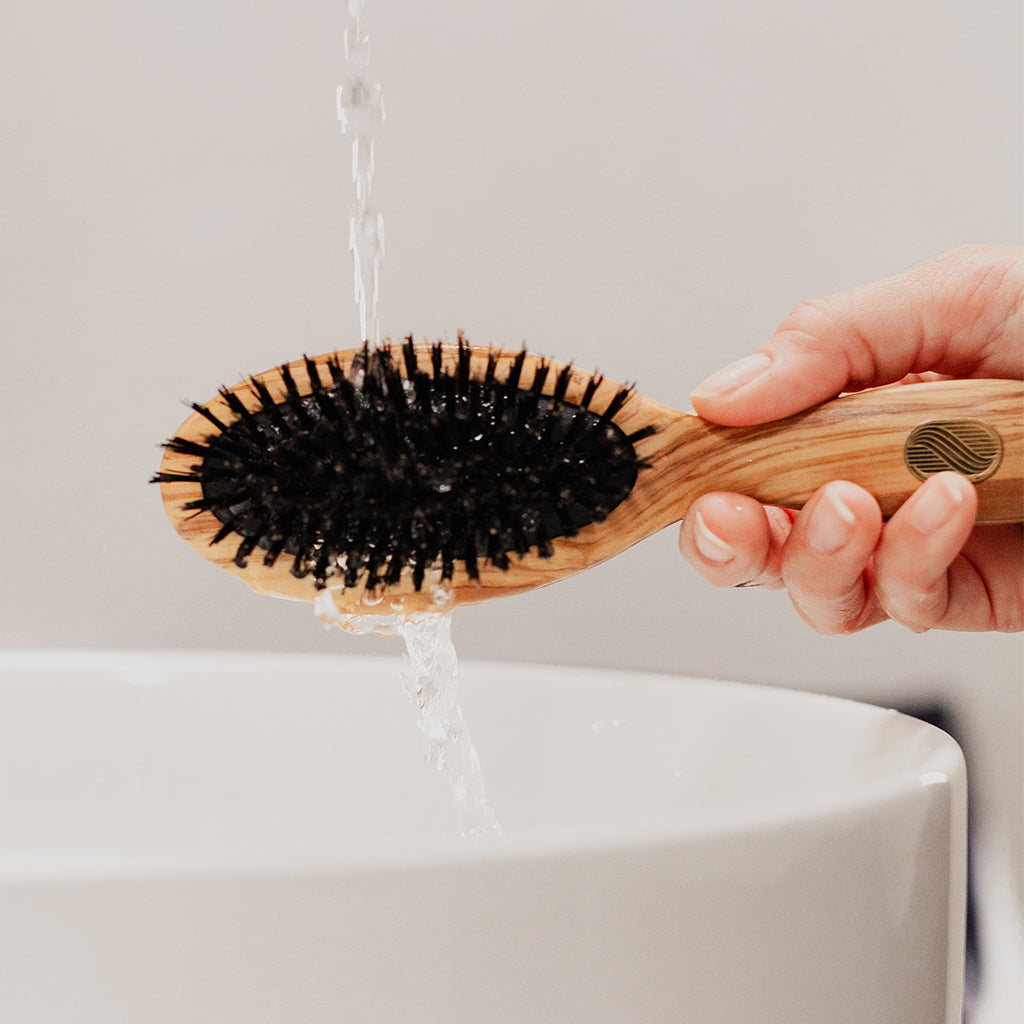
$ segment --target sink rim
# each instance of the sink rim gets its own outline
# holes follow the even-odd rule
[[[780,704],[845,706],[850,714],[884,723],[891,737],[913,741],[925,765],[857,783],[836,794],[784,798],[756,810],[732,807],[690,816],[671,814],[566,827],[536,826],[474,841],[452,835],[417,835],[401,849],[392,836],[344,847],[327,842],[311,850],[286,843],[265,848],[210,842],[182,848],[140,846],[0,849],[0,885],[28,882],[196,876],[245,875],[276,876],[327,872],[352,875],[473,863],[495,863],[619,851],[636,846],[690,845],[719,841],[724,835],[751,842],[782,827],[814,824],[829,828],[880,805],[921,799],[921,789],[938,785],[964,787],[965,768],[961,751],[953,739],[934,726],[883,707],[829,695],[751,683],[638,670],[522,662],[468,660],[460,665],[462,674],[476,677],[472,686],[503,674],[557,675],[561,686],[594,686],[596,677],[618,684],[713,690],[735,696],[748,694]],[[314,671],[348,662],[388,664],[391,659],[377,655],[268,652],[243,650],[69,649],[12,649],[0,651],[0,701],[10,672],[21,670],[96,671],[109,666],[123,671],[148,665],[162,674],[196,661],[229,664],[237,669],[257,663],[264,672],[278,663]],[[157,679],[142,685],[168,685]]]

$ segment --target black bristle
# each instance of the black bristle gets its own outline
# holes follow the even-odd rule
[[[478,549],[478,540],[472,516],[468,514],[464,514],[458,523],[460,534],[462,538],[462,558],[468,578],[472,580],[479,580]]]
[[[343,386],[350,379],[343,369],[336,354],[326,359],[326,363],[332,382],[335,387]],[[361,366],[365,364],[365,359],[361,361],[357,360],[357,364]]]
[[[311,393],[314,397],[324,394],[324,388],[322,380],[319,373],[319,368],[315,361],[308,356],[304,356],[303,360],[310,382]]]
[[[418,362],[416,350],[412,335],[406,337],[403,346],[403,353],[406,376],[411,379],[416,373],[418,369]]]
[[[657,432],[657,428],[652,425],[646,425],[626,436],[630,444],[635,444],[639,441],[651,436]]]
[[[220,523],[211,533],[211,545],[237,538],[234,562],[241,567],[258,548],[267,567],[287,553],[296,578],[311,576],[319,589],[332,580],[347,587],[384,588],[398,584],[406,569],[416,591],[432,578],[450,579],[458,567],[475,580],[485,563],[503,571],[530,550],[549,558],[557,541],[603,519],[630,493],[645,463],[632,446],[654,432],[650,426],[625,434],[614,421],[632,392],[621,388],[599,413],[589,408],[603,379],[593,376],[577,403],[565,400],[575,371],[539,360],[524,387],[525,349],[506,362],[491,350],[485,360],[460,337],[457,346],[435,345],[426,352],[409,338],[396,350],[362,348],[346,371],[338,354],[319,361],[303,358],[310,385],[303,390],[287,364],[277,369],[284,392],[276,401],[269,386],[255,377],[246,383],[249,405],[233,390],[218,393],[235,418],[230,424],[197,403],[191,407],[217,430],[204,438],[171,438],[166,450],[196,462],[191,467],[157,473],[155,482],[201,484],[203,494],[182,506],[187,511],[212,513]]]
[[[169,483],[197,482],[199,478],[194,472],[183,473],[167,471],[155,473],[149,480],[150,483],[160,484]]]
[[[300,393],[289,366],[285,364],[278,369],[286,389],[287,397],[286,406],[302,426],[307,428],[312,425],[313,420],[309,410]]]
[[[253,432],[258,433],[257,423],[259,422],[255,416],[241,400],[236,393],[226,388],[222,387],[218,393],[223,398],[237,418],[237,422],[243,423]]]
[[[482,383],[482,387],[488,391],[493,389],[498,360],[497,353],[491,349],[488,353],[485,372]]]
[[[458,354],[457,373],[458,387],[460,394],[468,396],[470,380],[471,357],[472,355],[470,347],[465,342],[460,334],[458,345]]]
[[[247,564],[247,559],[258,543],[258,537],[253,536],[244,537],[239,546],[234,557],[234,564],[240,568],[245,568]]]
[[[181,454],[190,455],[201,459],[205,459],[209,453],[208,445],[197,442],[180,438],[172,438],[162,446],[167,450]]]
[[[533,381],[531,383],[530,391],[536,396],[540,396],[543,392],[543,390],[550,368],[546,362],[541,362],[536,369]]]
[[[611,422],[621,409],[632,393],[632,388],[628,387],[622,387],[617,392],[601,416],[601,422],[605,424]]]
[[[540,557],[546,559],[551,557],[553,553],[553,549],[549,533],[545,530],[543,522],[535,531],[535,543]]]
[[[223,432],[227,429],[226,425],[207,408],[195,402],[190,402],[190,407],[205,418],[220,431]]]
[[[282,407],[276,404],[265,384],[260,378],[251,378],[250,383],[252,391],[259,401],[260,410],[266,412],[272,424],[280,430],[286,427],[282,412]]]
[[[441,572],[441,576],[442,580],[450,580],[454,572],[454,564],[455,556],[450,545],[446,545],[440,550]]]
[[[517,355],[513,361],[509,374],[502,389],[505,395],[511,397],[514,392],[518,390],[523,368],[528,354],[524,348]]]
[[[555,388],[552,394],[552,400],[556,405],[564,401],[565,395],[572,376],[572,365],[567,363],[557,375]]]
[[[396,553],[389,560],[386,572],[384,578],[385,585],[393,585],[399,583],[404,566],[401,556]],[[396,549],[402,548],[402,545],[396,545]]]
[[[580,404],[583,409],[589,409],[591,403],[597,390],[603,382],[603,378],[599,375],[595,375],[589,380]]]
[[[440,377],[435,377],[433,383],[434,388],[440,390],[444,397],[444,404],[449,423],[456,421],[459,395],[459,383],[456,377],[445,374]]]
[[[263,560],[263,564],[268,567],[273,566],[278,558],[285,549],[288,539],[286,534],[277,534],[271,538],[269,546],[266,550]]]

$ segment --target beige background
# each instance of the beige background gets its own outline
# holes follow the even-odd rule
[[[612,3],[368,0],[365,19],[389,117],[378,143],[377,195],[388,224],[382,320],[385,333],[504,342],[601,369],[678,408],[706,373],[756,347],[799,300],[896,272],[961,241],[1021,242],[1021,13],[1018,1],[822,4],[817,0]],[[343,78],[344,1],[185,0],[172,4],[12,0],[0,31],[1,287],[4,500],[0,512],[8,584],[0,618],[0,646],[215,647],[398,654],[390,643],[325,634],[305,607],[258,597],[186,550],[165,522],[157,492],[144,483],[185,410],[178,404],[284,360],[357,342],[347,241],[349,155],[335,118],[335,87]],[[805,629],[780,594],[710,590],[677,557],[673,529],[606,565],[546,591],[460,612],[454,630],[463,657],[624,666],[811,688],[885,703],[938,698],[952,702],[970,746],[979,809],[992,840],[1021,839],[1022,642],[1018,636],[913,635],[885,626],[851,639],[820,639]]]

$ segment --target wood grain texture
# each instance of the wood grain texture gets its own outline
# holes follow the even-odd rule
[[[613,420],[627,434],[650,425],[657,431],[636,444],[637,455],[648,461],[629,496],[602,523],[586,526],[574,537],[555,538],[551,558],[542,558],[533,549],[504,571],[481,561],[479,580],[470,580],[458,563],[448,587],[453,604],[468,604],[533,589],[577,573],[624,550],[684,516],[695,498],[712,491],[737,491],[767,503],[800,509],[819,486],[836,479],[852,480],[875,495],[887,517],[922,483],[905,464],[903,448],[912,429],[933,419],[981,420],[997,430],[1003,445],[1002,463],[990,478],[978,484],[980,523],[1024,521],[1024,384],[1018,381],[976,381],[966,380],[895,386],[844,396],[787,419],[755,427],[725,428],[679,412],[633,392]],[[261,593],[311,602],[318,594],[313,580],[291,576],[292,557],[283,554],[271,568],[264,565],[257,549],[244,569],[233,564],[237,535],[211,547],[210,540],[222,524],[211,512],[187,513],[182,506],[203,494],[199,483],[166,482],[161,485],[165,507],[173,525],[191,548]],[[358,613],[416,612],[433,609],[438,572],[416,592],[409,571],[383,594],[367,595],[363,587],[330,589],[339,611]],[[202,443],[214,428],[198,411],[181,425],[176,436]],[[574,367],[565,398],[577,404],[594,375]],[[600,414],[620,389],[616,382],[602,381],[589,407]],[[186,473],[196,459],[168,450],[160,472]],[[315,357],[320,370],[334,357],[348,373],[361,349]],[[279,370],[258,375],[276,401],[286,393]],[[492,349],[474,346],[470,373],[481,379]],[[236,417],[220,394],[205,407],[226,424]],[[312,387],[304,361],[288,364],[301,394]],[[517,352],[497,349],[497,380],[505,380]],[[252,410],[259,401],[248,381],[230,389]],[[525,365],[520,387],[529,388],[541,360],[531,355]],[[562,363],[543,360],[550,369],[543,391],[550,395]],[[454,369],[458,349],[454,345],[444,348],[443,373]],[[429,346],[417,347],[419,368],[429,370]]]

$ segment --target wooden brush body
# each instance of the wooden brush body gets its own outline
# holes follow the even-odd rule
[[[683,517],[697,496],[713,491],[739,491],[767,504],[800,509],[818,487],[837,478],[857,483],[875,495],[887,517],[922,483],[922,476],[975,444],[975,437],[996,438],[961,471],[977,479],[980,523],[1021,522],[1024,517],[1024,384],[1015,380],[960,380],[885,387],[840,397],[784,420],[751,427],[731,428],[711,424],[632,392],[611,421],[627,435],[653,426],[656,432],[635,442],[636,455],[645,462],[629,495],[602,521],[552,540],[553,553],[547,559],[532,549],[502,570],[481,559],[478,579],[471,579],[460,563],[443,587],[450,603],[467,604],[534,589],[581,571],[620,552]],[[283,553],[272,566],[264,565],[257,547],[243,569],[233,562],[237,544],[230,539],[209,544],[223,523],[210,511],[186,511],[183,506],[203,496],[202,483],[182,480],[195,465],[195,457],[168,449],[161,468],[163,498],[170,519],[185,541],[197,552],[262,593],[312,602],[319,592],[314,580],[291,575],[293,558]],[[434,609],[438,577],[429,573],[418,591],[408,569],[398,582],[368,594],[362,585],[345,588],[328,583],[335,604],[341,613],[411,613]],[[578,405],[590,387],[589,408],[600,414],[621,390],[620,385],[604,380],[593,390],[594,374],[569,367],[564,401]],[[471,347],[469,366],[474,379],[483,379],[490,359],[495,380],[505,381],[520,352]],[[257,380],[276,403],[288,394],[279,368],[230,389],[250,411],[260,409],[262,400],[252,382]],[[530,388],[538,371],[546,375],[541,393],[551,395],[563,364],[529,355],[521,365],[520,388]],[[427,345],[416,347],[418,368],[453,375],[459,364],[459,346],[442,346],[438,357]],[[328,362],[333,359],[346,375],[357,371],[365,349],[320,356],[310,362],[329,384]],[[176,437],[202,444],[212,431],[210,417],[196,410],[178,430]],[[907,453],[908,441],[917,430],[934,458],[922,470]],[[237,418],[223,392],[206,404],[205,411],[227,425]],[[306,361],[287,364],[297,390],[306,395],[312,388]]]

